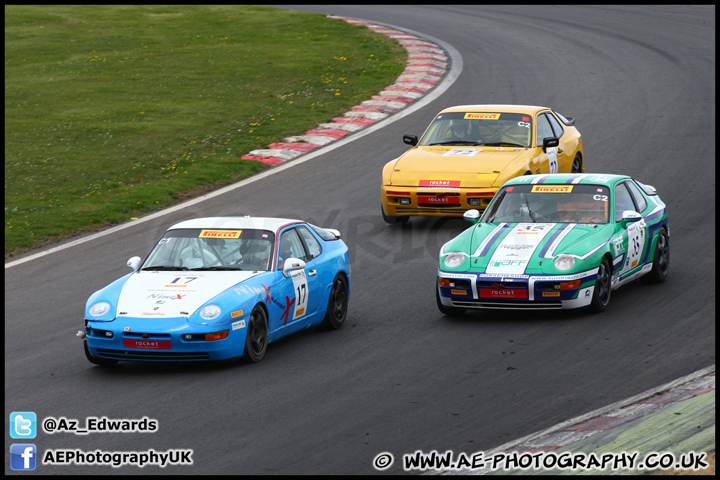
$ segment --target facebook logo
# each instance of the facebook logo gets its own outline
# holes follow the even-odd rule
[[[12,470],[17,470],[26,471],[35,470],[37,464],[36,460],[37,448],[35,444],[12,444],[10,447],[10,466]]]
[[[37,418],[35,412],[12,412],[10,415],[10,437],[16,439],[32,439],[36,437],[37,431]]]

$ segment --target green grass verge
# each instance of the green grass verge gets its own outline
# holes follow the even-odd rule
[[[366,28],[318,15],[257,6],[5,6],[5,257],[161,208],[198,193],[240,180],[267,168],[263,163],[241,160],[239,156],[327,122],[392,84],[404,69],[407,53],[397,43]]]

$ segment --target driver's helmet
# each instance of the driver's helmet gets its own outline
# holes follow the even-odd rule
[[[453,122],[450,128],[454,137],[459,138],[464,138],[468,136],[470,131],[470,126],[469,122],[464,120],[454,121]]]

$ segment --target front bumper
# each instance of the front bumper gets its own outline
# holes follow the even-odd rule
[[[438,278],[436,282],[440,302],[447,307],[473,309],[549,310],[581,308],[590,305],[593,295],[597,270],[593,270],[571,275],[510,275],[438,272]],[[553,285],[574,280],[581,280],[579,288],[557,290]],[[446,280],[447,287],[440,284],[440,279]]]
[[[193,325],[188,323],[184,317],[170,318],[154,321],[154,325],[148,327],[148,319],[140,318],[123,317],[109,322],[91,321],[86,320],[85,339],[91,355],[100,358],[127,361],[204,361],[223,360],[241,356],[244,352],[245,338],[247,327],[241,320],[220,325]],[[206,334],[224,331],[228,329],[228,336],[220,340],[209,341],[200,339]],[[193,340],[186,340],[183,335],[193,335]]]
[[[383,185],[381,189],[382,205],[385,214],[391,216],[462,216],[468,209],[477,209],[482,213],[486,208],[499,188],[460,188],[432,189],[421,187],[404,187]]]

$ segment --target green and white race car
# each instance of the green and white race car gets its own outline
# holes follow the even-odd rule
[[[439,311],[449,315],[464,313],[468,309],[555,309],[589,307],[596,311],[606,311],[612,290],[640,277],[649,282],[664,282],[669,270],[669,227],[666,207],[653,187],[638,182],[627,176],[603,174],[546,174],[521,176],[510,180],[503,185],[481,217],[477,210],[468,210],[463,217],[475,224],[445,244],[440,250],[436,295]]]

